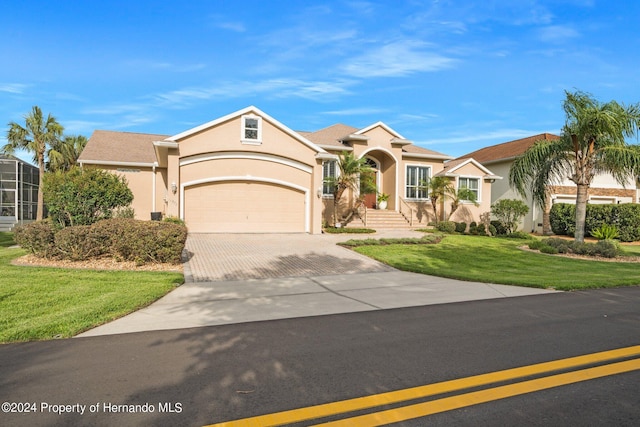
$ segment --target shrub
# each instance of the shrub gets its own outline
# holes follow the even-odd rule
[[[116,209],[129,206],[133,199],[133,195],[124,178],[100,169],[86,168],[73,168],[67,172],[60,171],[44,174],[43,197],[48,209],[49,216],[57,228],[62,228],[75,225],[89,225],[103,219],[107,219],[112,217]]]
[[[565,253],[569,252],[569,249],[570,241],[564,239],[556,238],[550,238],[542,240],[547,246],[550,246],[558,250],[559,253]]]
[[[599,240],[595,245],[595,254],[608,258],[613,258],[620,254],[620,249],[618,245],[615,241],[611,240]]]
[[[162,221],[164,222],[176,224],[184,226],[186,226],[186,225],[185,221],[177,217],[171,216],[166,216]]]
[[[517,225],[524,216],[528,213],[529,209],[527,205],[522,200],[516,199],[500,199],[491,206],[491,213],[502,224],[506,231],[506,235],[517,230]]]
[[[135,218],[135,212],[134,208],[130,206],[128,206],[124,207],[116,208],[113,212],[113,218],[127,218],[131,219]]]
[[[57,251],[55,247],[55,229],[51,221],[47,220],[38,221],[16,227],[14,231],[14,238],[16,243],[33,254],[45,258],[53,258],[57,255]]]
[[[459,233],[463,233],[466,231],[467,225],[465,222],[457,222],[455,225],[455,232]]]
[[[469,226],[469,234],[473,235],[477,235],[478,233],[477,227],[477,223],[474,221],[475,222],[471,222]]]
[[[537,240],[532,240],[528,245],[529,249],[536,250],[540,250],[541,247],[546,245],[540,240],[539,240],[535,239]]]
[[[91,226],[75,226],[65,228],[56,232],[54,242],[58,257],[74,261],[81,261],[99,257],[108,252],[109,244],[109,235]]]
[[[497,228],[492,224],[490,224],[489,227],[489,231],[491,234],[491,236],[496,236],[498,235]]]
[[[604,224],[599,227],[590,231],[590,234],[594,237],[599,240],[611,240],[615,239],[620,236],[618,230],[615,226]]]
[[[151,262],[180,263],[182,251],[186,242],[187,232],[186,227],[178,224],[156,221],[143,221],[128,219],[109,219],[96,224],[96,228],[104,228],[112,230],[109,252],[117,260],[133,261],[140,265]]]
[[[585,233],[589,234],[605,225],[614,226],[618,229],[619,239],[624,242],[640,241],[640,204],[628,203],[626,204],[613,204],[587,205],[586,219],[585,224]],[[575,233],[575,206],[571,204],[557,203],[551,208],[550,215],[552,230],[555,234],[573,236]]]
[[[498,236],[507,234],[507,231],[501,221],[495,220],[493,220],[489,223],[495,228],[495,232],[496,231],[494,235]]]
[[[454,233],[456,229],[456,224],[452,221],[441,221],[436,224],[436,229],[439,231],[450,234]]]
[[[356,228],[342,227],[338,228],[334,227],[327,227],[323,228],[324,233],[333,234],[369,234],[374,233],[377,231],[373,229],[363,228]]]
[[[476,228],[477,234],[482,236],[486,236],[486,229],[485,225],[481,223],[482,224],[478,224]]]
[[[551,227],[554,234],[561,235],[574,235],[575,231],[575,205],[562,203],[556,203],[551,207],[550,216]]]
[[[338,243],[339,245],[348,247],[369,246],[387,245],[396,244],[433,244],[438,243],[442,240],[443,236],[439,234],[431,234],[418,238],[394,238],[372,239],[367,239],[357,240],[353,239],[343,242]]]
[[[542,245],[539,250],[540,250],[541,253],[550,254],[558,254],[559,252],[557,248],[547,245]]]

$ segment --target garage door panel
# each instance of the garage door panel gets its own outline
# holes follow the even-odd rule
[[[185,219],[191,232],[217,232],[240,233],[280,232],[305,232],[305,193],[288,187],[275,184],[256,182],[225,181],[221,182],[211,183],[190,187],[185,190]]]

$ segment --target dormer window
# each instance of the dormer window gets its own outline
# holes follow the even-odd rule
[[[242,116],[242,132],[241,139],[243,143],[252,144],[261,144],[262,140],[262,118],[258,116],[252,115]]]

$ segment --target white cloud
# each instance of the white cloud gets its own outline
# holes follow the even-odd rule
[[[218,100],[260,95],[282,98],[302,98],[316,100],[326,99],[326,98],[349,93],[348,87],[353,83],[347,80],[327,81],[309,81],[291,78],[282,78],[278,79],[269,79],[262,81],[231,81],[208,87],[192,87],[159,94],[151,96],[155,103],[181,108],[196,102],[214,99]]]
[[[549,43],[562,43],[568,40],[573,39],[580,36],[580,33],[572,27],[559,25],[555,25],[549,26],[543,28],[538,31],[538,36],[541,41]]]
[[[363,55],[352,60],[343,70],[349,75],[362,78],[373,77],[400,77],[419,72],[432,72],[452,67],[457,60],[426,50],[427,44],[421,41],[409,40],[403,40],[390,43],[378,47]]]
[[[4,92],[14,94],[21,94],[31,85],[16,83],[6,83],[4,84],[0,83],[0,92]]]
[[[339,116],[348,116],[363,115],[378,114],[385,113],[389,111],[388,109],[378,108],[364,107],[356,108],[337,110],[321,112],[320,114],[326,115]]]

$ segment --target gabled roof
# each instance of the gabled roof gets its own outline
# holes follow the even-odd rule
[[[294,138],[318,153],[323,155],[328,154],[326,151],[311,141],[301,134],[292,130],[288,127],[269,115],[254,106],[250,106],[243,109],[203,124],[173,136],[166,138],[166,141],[177,142],[194,134],[201,132],[218,125],[244,115],[251,114],[259,116],[280,130]]]
[[[402,139],[406,139],[404,137],[381,121],[380,121],[357,131],[355,134],[361,135],[375,128],[376,127],[380,127],[384,129],[386,131],[391,134],[396,138]]]
[[[153,145],[153,141],[166,139],[168,135],[151,134],[96,130],[89,139],[78,160],[79,163],[94,164],[128,165],[149,166],[157,165],[157,159],[155,150]]]
[[[461,156],[458,158],[472,158],[482,164],[495,162],[513,159],[522,154],[537,141],[544,140],[552,141],[560,139],[560,137],[556,135],[548,133],[544,133],[524,138],[483,148],[479,150]]]
[[[341,124],[335,124],[314,132],[297,132],[302,135],[319,146],[336,147],[344,149],[350,149],[340,142],[344,137],[357,131],[358,129],[353,127]]]
[[[444,169],[434,176],[458,176],[456,171],[470,163],[472,164],[485,174],[484,178],[497,179],[502,179],[502,177],[496,175],[473,158],[459,158],[444,163]]]
[[[452,156],[431,150],[418,146],[412,144],[410,145],[406,145],[402,147],[403,157],[427,158],[436,159],[443,159],[445,160],[454,158]]]

